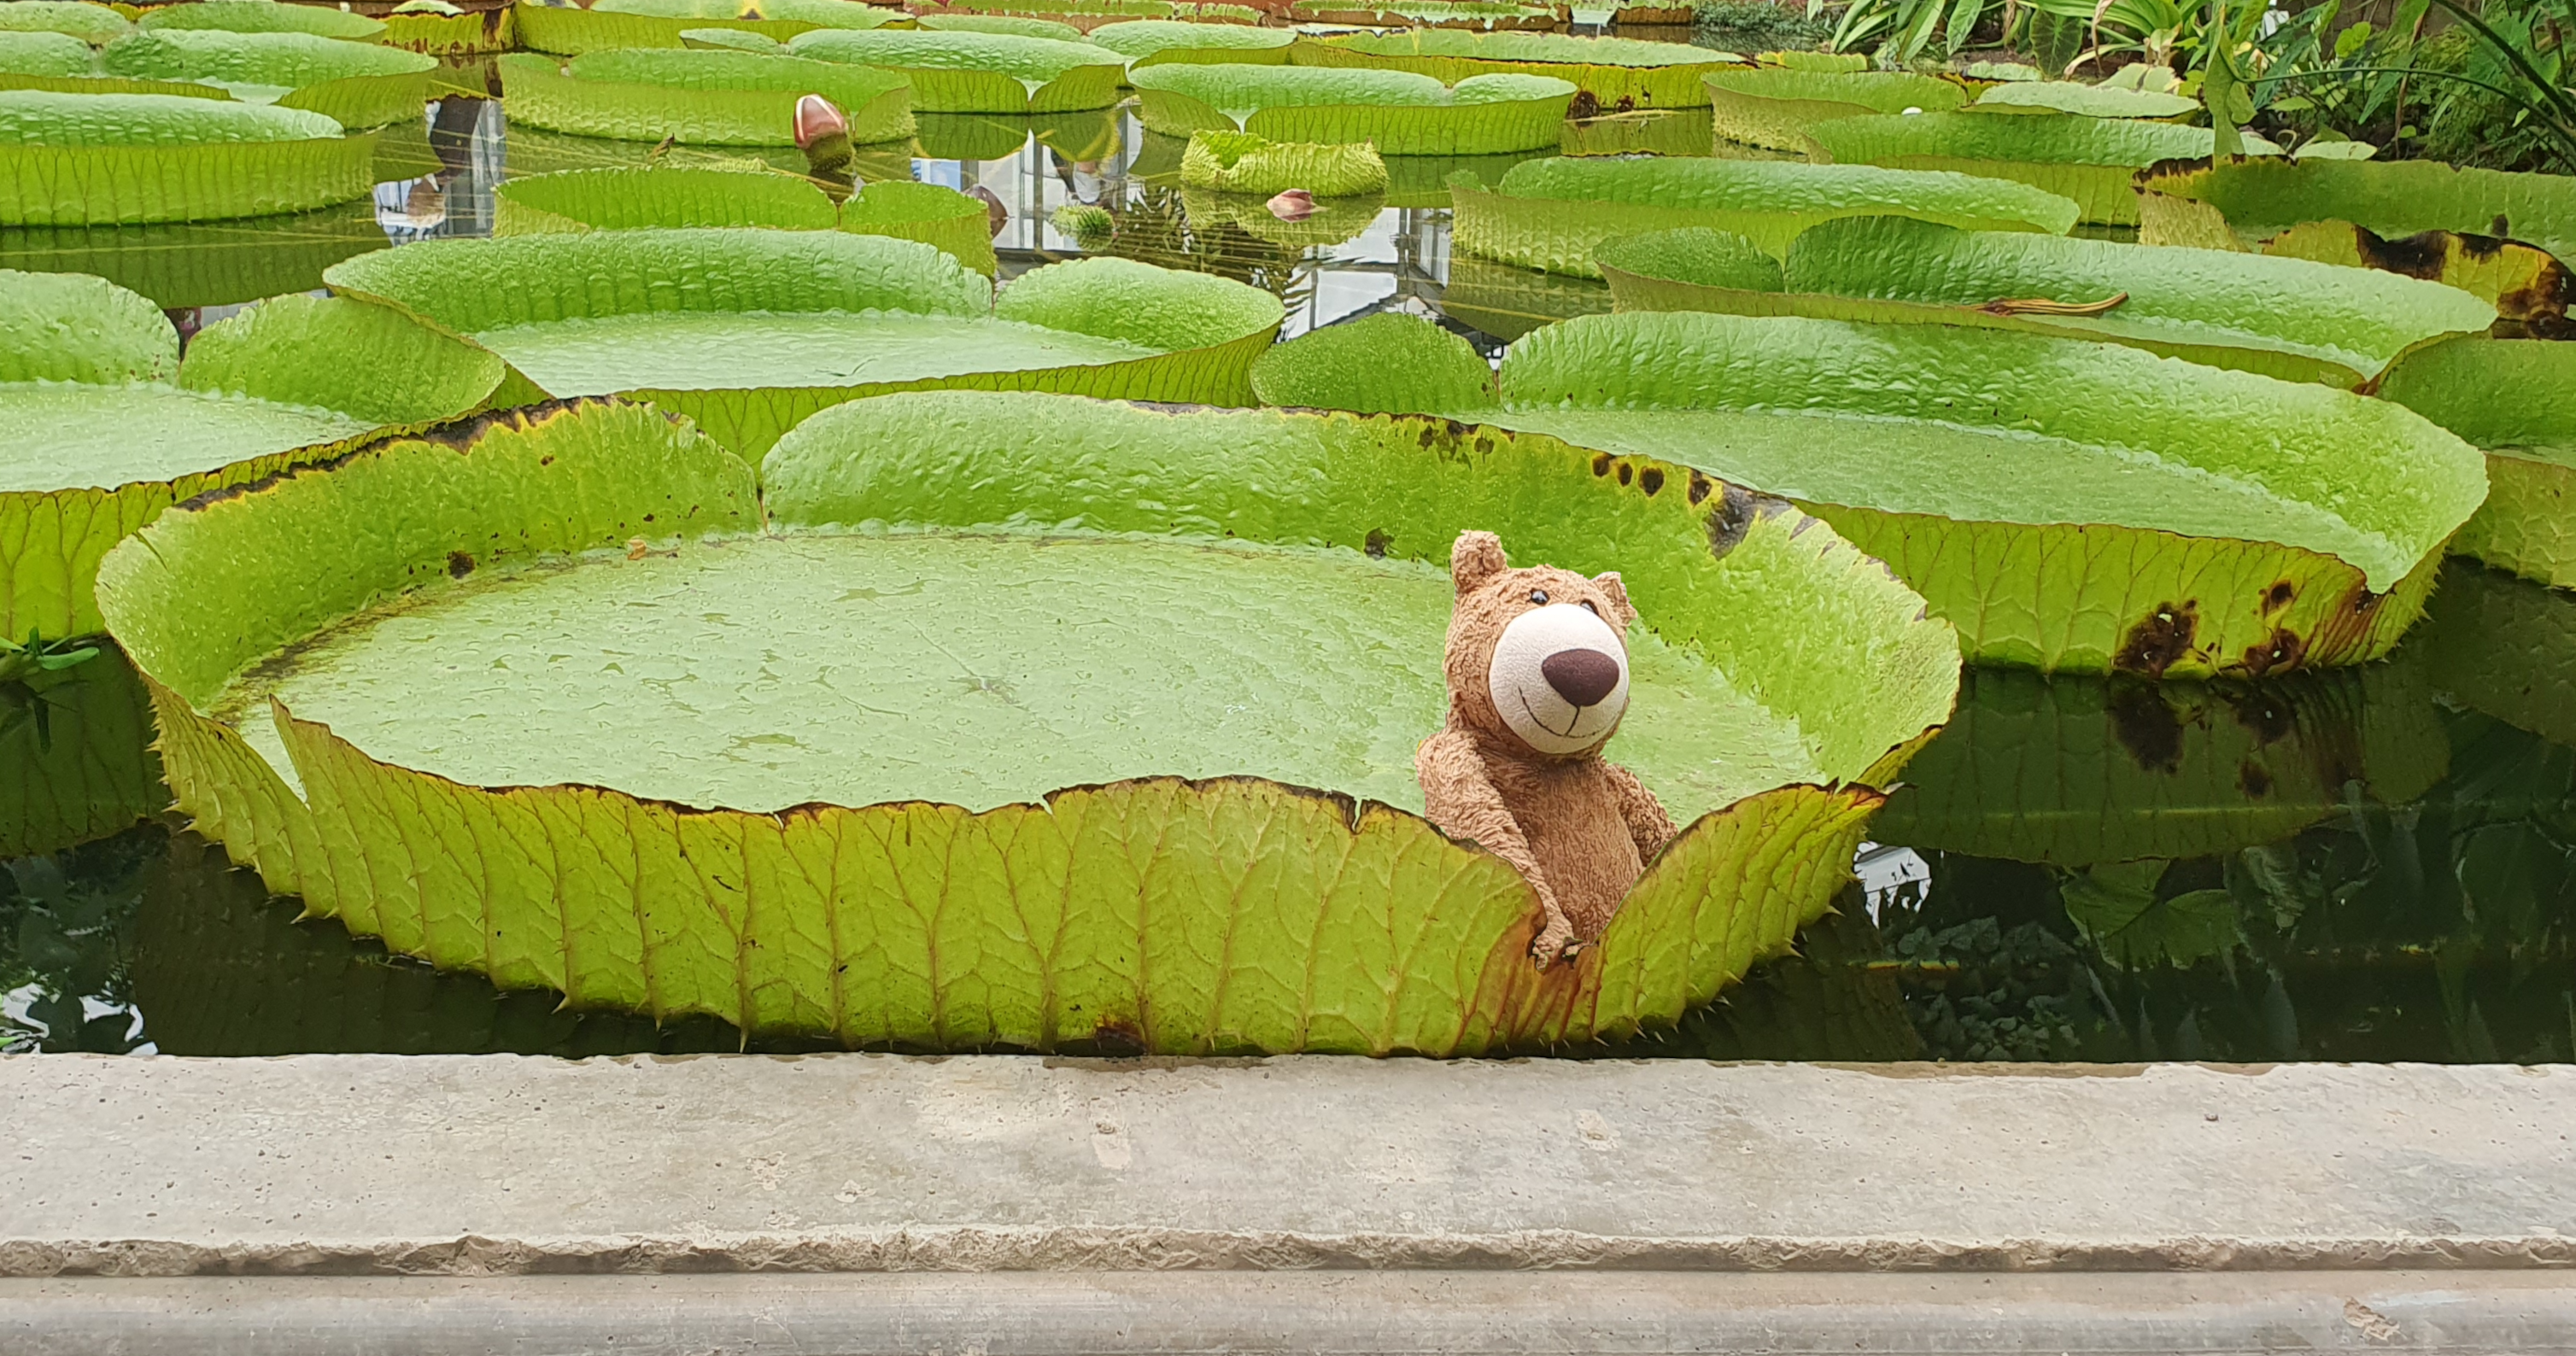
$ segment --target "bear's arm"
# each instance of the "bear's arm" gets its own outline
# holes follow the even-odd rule
[[[1637,849],[1640,862],[1648,862],[1676,836],[1677,828],[1658,800],[1631,771],[1620,765],[1604,763],[1621,813]]]
[[[1498,791],[1486,775],[1483,759],[1471,736],[1456,730],[1444,730],[1419,746],[1416,762],[1418,779],[1425,795],[1425,817],[1451,837],[1473,841],[1502,857],[1537,887],[1544,898],[1553,899],[1523,832]]]

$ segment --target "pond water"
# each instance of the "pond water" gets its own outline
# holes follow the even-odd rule
[[[2564,1061],[2576,1056],[2576,598],[2454,562],[2425,625],[2380,666],[2257,683],[2194,684],[1970,673],[1957,719],[1916,761],[1864,847],[1841,910],[1678,1030],[1562,1054],[1782,1059]],[[0,1047],[212,1055],[363,1051],[591,1054],[743,1049],[728,1025],[557,1011],[557,998],[407,961],[279,899],[168,815],[139,682],[114,652],[60,673],[0,676]],[[915,154],[867,152],[863,172],[989,190],[1009,214],[995,242],[1005,273],[1099,251],[1222,274],[1276,293],[1289,307],[1289,334],[1385,310],[1434,316],[1490,353],[1542,323],[1610,308],[1603,286],[1451,255],[1438,171],[1399,176],[1396,206],[1296,223],[1225,214],[1168,184],[1179,150],[1114,114],[1024,126],[993,119],[926,119]],[[412,130],[387,131],[373,200],[289,219],[120,231],[0,231],[0,267],[97,272],[162,302],[185,333],[259,297],[315,289],[330,263],[393,242],[490,233],[495,186],[511,175],[641,160],[652,148],[511,130],[498,102],[449,97]],[[1653,128],[1610,124],[1586,132],[1603,147],[1671,139]]]

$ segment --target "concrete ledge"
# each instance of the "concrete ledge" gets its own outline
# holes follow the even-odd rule
[[[2002,1275],[1398,1272],[1340,1273],[1003,1273],[816,1277],[324,1278],[0,1281],[0,1348],[16,1356],[469,1356],[615,1352],[630,1356],[844,1356],[889,1352],[979,1353],[983,1356],[1067,1356],[1279,1350],[1323,1353],[2006,1352],[2113,1354],[2283,1351],[2506,1352],[2529,1356],[2576,1352],[2576,1288],[2545,1272]]]
[[[1116,1061],[839,1056],[592,1060],[352,1056],[233,1061],[35,1056],[0,1059],[0,1263],[3,1275],[428,1274],[1377,1268],[1970,1269],[2518,1268],[2576,1266],[2576,1068],[2497,1067],[1848,1068],[1680,1062]]]

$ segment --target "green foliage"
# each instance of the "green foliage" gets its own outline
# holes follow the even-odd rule
[[[2576,64],[2568,50],[2576,35],[2576,0],[2404,0],[2386,28],[2367,21],[2340,24],[2345,6],[2336,0],[2307,10],[2265,38],[2255,56],[2264,69],[2252,82],[2257,102],[2283,129],[2312,137],[2357,139],[2383,148],[2382,154],[2423,157],[2483,168],[2576,171]]]

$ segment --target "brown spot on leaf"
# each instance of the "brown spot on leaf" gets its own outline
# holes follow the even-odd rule
[[[1142,1030],[1132,1022],[1122,1018],[1111,1018],[1103,1021],[1094,1028],[1090,1043],[1098,1055],[1109,1057],[1137,1056],[1146,1053],[1148,1046]]]
[[[1687,501],[1693,508],[1702,503],[1713,490],[1714,482],[1702,472],[1695,469],[1689,472],[1687,495]]]
[[[2242,656],[2242,668],[2258,677],[2275,670],[2284,670],[2299,667],[2306,648],[2305,642],[2299,635],[2286,629],[2276,628],[2269,639],[2247,647]]]
[[[2240,764],[2237,782],[2239,790],[2249,799],[2259,800],[2267,796],[2273,785],[2271,775],[2258,763],[2248,760]]]
[[[1622,460],[1617,466],[1617,480],[1623,487],[1631,484],[1634,478],[1634,469],[1631,464]]]
[[[2179,604],[2164,602],[2130,628],[2113,660],[2115,669],[2157,677],[2192,652],[2197,626],[2196,599]]]
[[[447,572],[451,578],[461,579],[472,573],[477,566],[473,556],[463,551],[452,551],[447,558]]]
[[[1592,473],[1597,477],[1607,476],[1612,460],[1607,453],[1596,453],[1591,462]]]
[[[2264,593],[2261,609],[2266,616],[2286,608],[2296,598],[2296,587],[2291,581],[2284,579],[2273,583]]]
[[[1597,95],[1589,89],[1579,89],[1568,106],[1567,116],[1573,119],[1584,120],[1596,117],[1601,113],[1601,104]]]
[[[2425,280],[2440,280],[2447,262],[2449,233],[2437,230],[2423,232],[2396,240],[2388,240],[2365,228],[2356,226],[2354,230],[2357,253],[2364,266]]]
[[[2253,735],[2258,747],[2265,747],[2291,735],[2296,727],[2295,708],[2277,693],[2258,687],[2238,688],[2221,688],[2221,695],[2228,703],[2237,723]]]
[[[1382,528],[1373,528],[1366,535],[1364,542],[1364,551],[1370,558],[1381,559],[1386,558],[1392,543],[1392,537]]]
[[[2184,747],[2180,720],[2155,686],[2115,681],[2107,704],[2114,736],[2136,766],[2145,771],[2171,773],[2178,768]]]
[[[1639,474],[1639,485],[1645,494],[1651,497],[1659,493],[1665,481],[1665,473],[1659,468],[1648,467]]]

